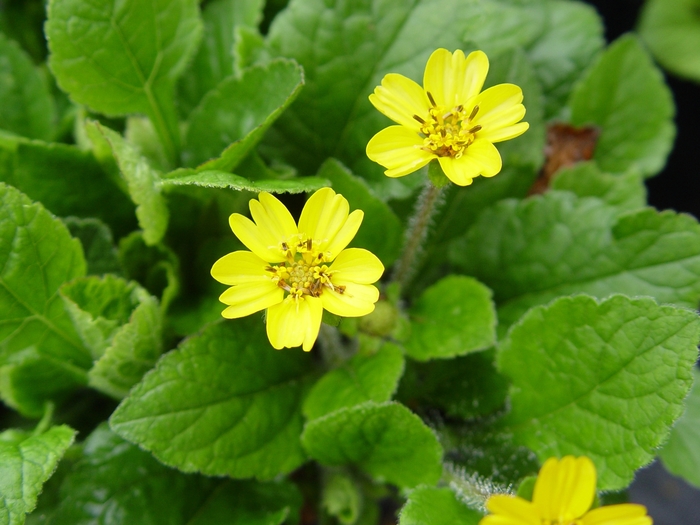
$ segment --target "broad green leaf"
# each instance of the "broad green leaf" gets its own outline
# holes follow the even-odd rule
[[[474,279],[468,277],[452,275],[442,279],[425,291],[410,308],[411,328],[410,335],[405,344],[407,354],[414,359],[424,361],[440,358],[445,359],[487,349],[496,342],[496,314],[491,291],[485,286]]]
[[[498,308],[499,328],[510,325],[532,306],[546,303],[558,296],[582,292],[603,298],[613,293],[654,296],[660,302],[696,307],[700,295],[700,226],[693,217],[668,211],[661,212],[648,208],[618,216],[618,210],[594,198],[578,198],[567,192],[549,192],[541,197],[535,197],[519,202],[512,200],[502,201],[482,214],[477,222],[463,239],[454,243],[449,253],[453,263],[491,288]]]
[[[53,139],[56,114],[53,99],[43,78],[35,68],[30,57],[14,42],[0,33],[0,99],[2,103],[0,107],[0,128],[26,137],[48,141]]]
[[[258,193],[264,191],[275,193],[295,193],[312,192],[328,185],[328,180],[318,177],[301,177],[283,180],[251,180],[238,175],[221,171],[208,170],[199,172],[191,169],[181,169],[171,173],[161,182],[162,186],[199,186],[209,188],[216,188],[242,190]]]
[[[571,111],[571,123],[576,126],[593,125],[600,128],[601,133],[596,146],[594,158],[604,172],[623,173],[633,169],[645,176],[654,175],[662,169],[672,146],[675,133],[673,121],[674,107],[671,92],[664,82],[662,75],[635,36],[624,36],[611,45],[591,67],[573,91],[569,104]]]
[[[43,485],[52,475],[59,461],[74,439],[76,432],[65,426],[58,426],[38,435],[30,435],[24,438],[10,430],[0,433],[0,525],[23,525],[25,520],[25,514],[33,510]]]
[[[682,478],[700,488],[700,372],[695,368],[693,386],[689,395],[685,401],[685,412],[677,422],[671,432],[669,440],[659,454],[666,468],[673,474]]]
[[[110,146],[115,160],[122,176],[125,181],[132,200],[136,206],[136,215],[143,232],[144,239],[149,246],[159,243],[165,233],[168,224],[169,212],[159,184],[160,178],[158,173],[151,167],[146,159],[138,153],[137,149],[116,132],[101,125],[97,122],[87,122],[88,133],[100,133]]]
[[[460,502],[450,488],[420,487],[411,492],[405,505],[402,509],[399,518],[399,525],[477,525],[482,517],[480,513],[467,507],[464,503]]]
[[[45,39],[43,33],[43,25],[45,21],[45,9],[44,0],[18,0],[4,3],[0,13],[0,31],[20,44],[31,56],[35,63],[40,63],[45,59],[47,52]]]
[[[217,171],[231,172],[260,140],[271,125],[296,98],[304,83],[303,69],[292,60],[279,59],[262,66],[255,66],[243,71],[240,77],[231,76],[223,80],[214,90],[210,91],[190,116],[183,154],[185,166],[198,166],[197,171]]]
[[[359,353],[322,377],[312,388],[303,404],[303,413],[307,419],[315,419],[345,407],[351,407],[369,401],[381,403],[389,400],[396,390],[398,382],[404,368],[404,360],[401,348],[387,342],[375,353]]]
[[[336,160],[330,159],[323,164],[318,173],[319,177],[330,180],[335,191],[347,198],[352,209],[360,209],[365,213],[362,226],[350,245],[367,249],[379,257],[387,268],[398,258],[403,240],[403,227],[398,218],[388,205],[375,196],[364,180],[356,176]]]
[[[700,82],[700,55],[697,51],[700,47],[700,19],[697,0],[648,0],[644,5],[638,24],[639,34],[654,56],[663,67],[676,74]]]
[[[596,163],[591,161],[577,164],[573,166],[561,169],[556,174],[550,185],[551,189],[569,191],[580,197],[597,197],[612,206],[617,207],[621,212],[636,210],[646,205],[646,190],[642,178],[638,173],[632,172],[620,175],[615,175],[603,172],[597,167]]]
[[[373,108],[367,98],[386,73],[395,72],[420,82],[428,56],[437,48],[442,47],[452,50],[462,47],[468,21],[474,17],[478,4],[475,0],[462,1],[458,8],[452,0],[419,0],[412,2],[397,2],[390,0],[369,0],[361,2],[348,2],[337,0],[291,0],[287,8],[274,19],[268,34],[270,52],[278,56],[293,58],[304,67],[306,87],[295,102],[275,125],[285,139],[275,144],[290,162],[306,173],[315,173],[325,157],[336,157],[354,172],[370,180],[379,197],[406,197],[421,180],[417,174],[399,179],[390,179],[384,176],[382,167],[366,159],[365,148],[372,135],[390,124],[389,120]]]
[[[170,166],[170,162],[152,123],[148,118],[138,115],[127,117],[124,133],[124,138],[137,149],[138,153],[147,159],[151,166],[157,170],[162,171],[167,171]]]
[[[246,68],[256,64],[263,64],[272,60],[267,42],[257,29],[244,26],[238,26],[235,32],[234,59],[234,68],[237,74]]]
[[[134,229],[135,225],[133,206],[126,196],[95,159],[92,154],[66,144],[50,143],[10,136],[0,133],[0,180],[15,187],[27,195],[30,199],[41,202],[48,210],[59,216],[97,217],[109,225],[116,235],[123,235]]]
[[[49,3],[46,33],[51,54],[49,63],[59,85],[76,102],[108,115],[123,115],[133,113],[145,113],[150,117],[161,138],[170,160],[175,162],[179,146],[179,129],[173,99],[175,82],[196,50],[203,29],[196,0],[155,0],[149,3],[138,0],[53,0]]]
[[[113,236],[107,225],[95,218],[82,219],[74,217],[67,217],[62,220],[73,237],[79,239],[82,245],[87,265],[87,275],[101,275],[107,273],[119,274],[122,270],[116,248],[113,243]]]
[[[167,354],[122,403],[111,417],[111,426],[118,434],[152,452],[160,461],[186,472],[198,471],[208,475],[225,475],[236,478],[254,477],[267,479],[290,472],[304,462],[305,456],[299,439],[302,429],[301,403],[307,387],[308,376],[312,370],[308,355],[298,351],[277,352],[270,347],[263,323],[256,317],[208,325],[199,335],[185,340],[176,350]]]
[[[202,14],[204,26],[203,38],[197,54],[178,83],[178,104],[183,115],[188,115],[199,103],[208,92],[216,88],[221,81],[234,74],[234,48],[237,44],[236,30],[240,27],[256,28],[262,19],[263,0],[215,0],[207,3]]]
[[[33,203],[16,189],[0,184],[0,294],[0,392],[4,401],[27,415],[37,416],[43,414],[43,401],[86,382],[85,370],[91,366],[91,355],[78,338],[57,291],[63,283],[85,274],[85,263],[80,242],[71,238],[65,226],[37,203]],[[36,372],[35,384],[31,384],[32,372]]]
[[[550,118],[556,115],[565,105],[572,89],[581,74],[602,50],[605,43],[602,20],[593,7],[582,2],[573,2],[566,0],[554,0],[548,2],[542,7],[547,15],[544,27],[536,40],[527,47],[527,53],[533,65],[545,95],[545,115]]]
[[[440,478],[442,470],[442,449],[431,429],[402,405],[390,402],[381,404],[369,402],[357,406],[341,409],[307,423],[302,434],[302,442],[310,456],[325,465],[356,465],[378,480],[404,487],[413,487],[422,483],[433,484]]]
[[[469,420],[490,414],[503,407],[506,400],[508,381],[496,371],[493,361],[494,351],[485,351],[451,359],[441,359],[425,362],[407,361],[406,370],[399,386],[398,399],[410,406],[417,404],[437,408],[445,412],[446,416]]]
[[[600,303],[588,295],[561,298],[544,307],[534,308],[513,326],[499,348],[498,366],[512,381],[510,396],[511,409],[502,423],[518,442],[531,448],[543,463],[548,457],[570,454],[590,456],[597,468],[599,490],[613,490],[625,488],[633,479],[634,471],[652,461],[658,448],[667,438],[674,421],[682,414],[684,401],[692,382],[692,369],[698,355],[697,346],[700,336],[700,320],[694,311],[659,305],[649,298],[632,299],[618,294]]]

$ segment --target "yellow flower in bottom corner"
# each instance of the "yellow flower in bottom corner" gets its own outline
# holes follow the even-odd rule
[[[226,318],[240,318],[267,308],[267,335],[274,349],[301,346],[306,352],[311,349],[318,336],[324,308],[334,314],[346,317],[359,317],[371,313],[379,296],[379,290],[373,285],[382,275],[384,267],[377,257],[365,249],[346,247],[358,231],[364,215],[361,210],[349,211],[348,201],[329,187],[312,194],[303,209],[298,226],[285,206],[269,193],[262,192],[248,203],[253,221],[237,213],[231,215],[229,221],[233,232],[250,251],[237,251],[224,256],[213,265],[211,274],[217,281],[231,286],[220,297],[220,301],[229,306],[221,313]]]
[[[652,525],[652,518],[646,515],[646,507],[636,504],[617,504],[589,510],[594,501],[597,481],[595,467],[589,458],[567,456],[562,459],[550,458],[543,464],[536,481],[532,502],[516,496],[496,495],[490,497],[486,505],[491,514],[482,518],[479,525]]]
[[[481,91],[489,69],[488,57],[481,51],[475,51],[466,56],[460,49],[452,53],[445,49],[436,49],[429,58],[424,72],[423,87],[405,76],[394,73],[387,74],[368,98],[375,108],[398,124],[381,130],[367,144],[366,153],[370,159],[386,168],[385,175],[389,177],[400,177],[416,171],[434,159],[438,160],[445,175],[454,183],[461,186],[470,185],[476,176],[493,177],[501,171],[502,159],[494,144],[517,137],[528,129],[528,123],[522,121],[526,110],[522,103],[523,95],[521,88],[513,84],[499,84]]]

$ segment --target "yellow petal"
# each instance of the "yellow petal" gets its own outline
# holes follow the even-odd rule
[[[512,84],[499,84],[484,91],[467,104],[467,107],[479,106],[479,110],[471,123],[475,125],[480,125],[485,128],[492,122],[500,117],[503,112],[513,111],[513,107],[521,105],[523,98],[522,90],[519,86]],[[507,123],[506,125],[514,124],[524,116],[524,110],[517,110],[522,111],[522,115],[518,118]]]
[[[239,214],[235,213],[230,216],[229,221],[230,226],[233,232],[244,245],[255,254],[262,259],[271,263],[277,263],[285,260],[285,256],[279,247],[283,239],[273,239],[268,236],[261,233],[258,227],[250,219]]]
[[[507,109],[497,112],[493,112],[482,119],[480,123],[483,131],[494,131],[502,128],[511,126],[516,123],[522,120],[526,112],[525,107],[521,104],[517,104]]]
[[[318,335],[322,314],[321,301],[317,298],[307,296],[300,298],[289,296],[282,302],[268,309],[266,330],[270,342],[275,349],[289,348],[303,345],[304,351],[310,351]]]
[[[494,176],[500,172],[502,167],[502,160],[497,148],[491,142],[481,139],[477,139],[468,147],[466,153],[454,162],[458,165],[465,157],[478,163],[481,167],[481,175],[485,177],[490,177]]]
[[[524,522],[516,518],[509,517],[500,515],[495,515],[491,514],[484,517],[480,520],[479,525],[530,525],[530,522]]]
[[[335,235],[330,243],[322,250],[331,253],[330,260],[333,260],[347,246],[357,233],[364,217],[364,212],[361,210],[354,210],[348,217],[345,223]]]
[[[479,176],[481,169],[481,165],[468,155],[464,154],[460,159],[454,159],[451,157],[439,157],[438,160],[445,175],[455,184],[461,186],[466,186],[470,185],[475,177]]]
[[[337,290],[333,291],[325,287],[321,296],[321,300],[324,308],[333,314],[345,317],[357,317],[366,315],[372,312],[379,297],[379,292],[377,288],[371,285],[365,284],[360,284],[333,278],[332,282]],[[342,288],[343,292],[339,293]]]
[[[358,248],[350,248],[341,252],[334,261],[331,267],[334,276],[343,281],[347,281],[362,284],[371,284],[379,280],[384,271],[384,267],[380,260],[373,254],[367,250]]]
[[[284,294],[283,290],[270,280],[269,281],[243,284],[237,285],[229,288],[220,295],[219,300],[225,304],[230,305],[222,312],[222,316],[226,318],[236,318],[243,317],[280,303],[283,299]]]
[[[493,514],[511,520],[502,522],[527,525],[542,525],[536,506],[523,498],[504,495],[494,495],[487,500],[486,507]]]
[[[288,210],[277,198],[266,192],[261,192],[258,197],[259,200],[251,199],[249,203],[249,207],[254,221],[258,227],[259,234],[265,239],[277,246],[282,242],[288,242],[293,236],[297,234],[297,226],[292,216]]]
[[[529,129],[529,124],[526,122],[521,122],[511,126],[503,127],[498,129],[494,128],[495,129],[488,128],[477,133],[480,140],[482,139],[494,143],[512,139],[519,136]]]
[[[548,459],[540,470],[533,495],[533,501],[538,508],[543,519],[558,520],[562,522],[572,521],[582,516],[590,507],[595,496],[596,478],[595,468],[590,459],[584,456],[577,458],[566,456],[560,462],[553,458]]]
[[[270,281],[270,275],[265,269],[269,264],[253,253],[246,251],[237,251],[225,255],[215,262],[211,270],[212,277],[223,284],[232,285],[261,281]]]
[[[600,507],[589,512],[581,520],[582,525],[652,525],[652,518],[646,515],[646,509],[643,505],[633,504],[619,504],[608,506]]]
[[[384,174],[390,177],[398,177],[406,175],[415,171],[426,165],[430,161],[437,156],[423,149],[424,139],[416,133],[402,126],[390,126],[380,131],[370,139],[366,149],[367,156],[373,161],[388,169]]]
[[[448,109],[464,103],[479,93],[482,87],[489,69],[488,57],[481,51],[473,51],[466,59],[461,49],[451,53],[445,49],[437,49],[428,59],[424,75],[424,88],[426,92],[430,92],[437,105],[446,107]]]
[[[381,86],[376,87],[373,94],[368,97],[374,107],[398,124],[418,132],[422,125],[413,117],[415,115],[427,120],[430,105],[424,90],[414,81],[402,75],[391,73],[382,78]]]

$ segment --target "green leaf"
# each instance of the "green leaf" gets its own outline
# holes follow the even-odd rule
[[[638,22],[638,32],[656,59],[663,67],[676,74],[700,82],[700,56],[697,51],[700,47],[700,15],[698,11],[698,3],[694,0],[650,0],[645,3]]]
[[[508,381],[496,371],[493,361],[494,351],[486,351],[446,360],[442,359],[425,362],[408,361],[405,373],[399,386],[398,399],[410,406],[425,405],[443,410],[448,417],[459,418],[469,420],[490,414],[503,407],[506,400]]]
[[[551,189],[569,191],[580,197],[597,197],[612,206],[616,207],[622,212],[636,210],[646,205],[646,190],[641,175],[635,172],[631,172],[621,175],[615,175],[602,172],[593,161],[580,163],[559,170],[550,185]]]
[[[354,464],[378,480],[404,487],[412,487],[422,483],[435,484],[442,474],[442,449],[431,429],[402,405],[390,402],[381,404],[368,402],[357,406],[341,409],[307,423],[302,434],[302,442],[310,456],[325,465],[339,465]]]
[[[659,454],[666,468],[673,474],[681,477],[690,483],[700,488],[700,372],[695,368],[693,386],[689,395],[685,402],[685,412],[677,422],[671,431],[669,440]]]
[[[464,1],[457,8],[452,0],[422,0],[400,3],[384,0],[357,2],[331,2],[324,0],[291,0],[287,8],[276,17],[269,30],[268,43],[272,55],[293,58],[303,66],[307,85],[297,100],[275,125],[285,139],[275,144],[276,151],[305,173],[315,173],[323,160],[332,156],[347,165],[353,173],[361,174],[368,179],[380,198],[406,197],[422,179],[418,174],[400,179],[390,179],[384,176],[382,167],[368,160],[365,153],[367,143],[374,133],[390,124],[389,120],[373,108],[367,98],[387,72],[399,73],[415,80],[421,80],[428,56],[439,46],[452,50],[462,47],[462,39],[478,5],[476,1]]]
[[[405,344],[407,354],[414,359],[422,361],[439,358],[443,359],[487,349],[495,343],[496,314],[491,292],[488,288],[474,279],[468,277],[452,275],[444,278],[426,290],[410,308],[409,313],[412,322],[410,335]]]
[[[45,400],[86,382],[85,370],[91,366],[91,357],[77,336],[57,291],[63,283],[85,274],[85,262],[79,241],[71,238],[65,226],[37,203],[33,203],[16,189],[0,184],[0,296],[0,392],[4,401],[27,415],[38,416],[42,414]],[[32,384],[32,371],[39,373]]]
[[[199,186],[203,187],[242,190],[256,192],[266,191],[272,193],[297,193],[312,192],[328,185],[328,181],[318,177],[301,177],[283,180],[259,180],[253,181],[238,175],[224,172],[210,170],[198,172],[191,169],[181,169],[171,173],[168,178],[162,179],[162,186]]]
[[[399,525],[477,525],[483,516],[478,512],[469,508],[457,499],[453,491],[448,488],[426,487],[420,487],[410,493],[406,505],[402,508],[399,518]]]
[[[149,3],[138,0],[52,0],[48,7],[48,20],[45,27],[51,53],[49,64],[59,85],[76,102],[108,115],[124,115],[132,113],[145,113],[150,117],[161,138],[171,161],[175,161],[179,147],[179,129],[173,99],[175,81],[183,71],[197,48],[202,29],[196,0],[155,0]]]
[[[22,525],[25,520],[25,514],[32,511],[36,505],[37,498],[42,489],[42,485],[51,477],[60,459],[74,440],[76,432],[65,426],[58,426],[50,429],[45,433],[20,439],[10,430],[0,433],[0,525]]]
[[[558,296],[582,292],[602,298],[613,293],[654,296],[659,302],[695,307],[700,297],[700,226],[693,217],[668,211],[661,212],[648,208],[618,216],[618,210],[594,198],[577,198],[569,193],[549,191],[546,195],[519,202],[512,200],[503,201],[483,213],[464,239],[453,244],[449,253],[453,263],[491,288],[498,307],[499,328],[510,325],[532,306],[546,303]]]
[[[108,224],[117,235],[122,235],[132,230],[135,225],[133,206],[127,197],[103,169],[91,153],[79,149],[65,144],[49,143],[5,135],[0,132],[0,180],[15,187],[27,195],[30,199],[41,202],[48,210],[59,216],[96,217]]]
[[[303,405],[304,416],[308,419],[315,419],[345,407],[350,407],[370,401],[381,403],[389,400],[394,393],[404,368],[404,361],[403,354],[400,348],[387,342],[375,353],[359,353],[335,369],[329,372],[316,383],[309,393]]]
[[[198,471],[208,475],[225,475],[236,478],[255,477],[268,479],[292,471],[306,460],[299,439],[302,428],[301,402],[306,389],[311,364],[308,355],[298,351],[277,352],[270,347],[263,325],[257,317],[209,325],[198,335],[185,340],[176,350],[163,357],[152,371],[131,392],[111,417],[111,426],[118,434],[150,451],[162,462],[187,472]]]
[[[45,140],[52,140],[54,133],[56,111],[52,97],[44,79],[35,68],[30,57],[14,42],[10,40],[0,33],[0,98],[3,102],[0,106],[0,128],[26,137]]]
[[[379,257],[387,268],[398,258],[403,240],[403,227],[397,216],[388,205],[375,196],[364,180],[356,176],[335,159],[329,159],[321,167],[318,173],[319,177],[330,180],[333,189],[347,198],[352,209],[361,209],[364,213],[364,218],[362,226],[350,245],[367,249]]]
[[[41,63],[45,58],[47,53],[45,40],[43,34],[43,26],[45,19],[45,6],[43,0],[23,0],[5,3],[0,11],[0,31],[20,44],[31,56],[35,63]]]
[[[654,175],[662,169],[672,146],[675,133],[673,121],[674,107],[671,92],[664,82],[663,77],[635,36],[624,36],[611,45],[596,61],[573,91],[569,104],[571,111],[571,123],[576,126],[591,125],[599,127],[601,131],[593,156],[603,171],[623,173],[633,169],[646,176]]]
[[[157,172],[151,168],[147,160],[141,156],[135,147],[129,143],[120,135],[114,131],[101,125],[97,121],[87,122],[88,133],[99,133],[109,144],[122,176],[125,181],[132,200],[136,206],[136,214],[139,224],[143,230],[143,237],[148,245],[157,244],[163,237],[167,228],[169,216],[169,212],[159,184],[160,178]]]
[[[245,70],[240,77],[229,77],[221,82],[214,90],[210,91],[190,116],[183,157],[186,166],[199,166],[196,171],[218,171],[231,172],[260,140],[271,125],[296,98],[304,83],[303,69],[292,60],[279,59],[262,66],[255,66]]]
[[[101,275],[107,273],[121,273],[122,269],[118,259],[117,251],[113,243],[113,237],[109,227],[99,220],[94,218],[81,219],[74,217],[67,217],[62,220],[72,236],[80,240],[82,245],[87,265],[87,275]]]
[[[603,49],[605,42],[602,22],[594,7],[581,2],[573,2],[566,0],[554,0],[548,2],[542,7],[547,15],[545,23],[539,36],[527,49],[527,53],[534,67],[545,96],[545,115],[550,118],[558,114],[565,105],[573,87],[580,75]]]
[[[207,93],[216,88],[221,81],[234,74],[234,47],[238,44],[237,27],[256,28],[262,19],[263,0],[215,0],[207,3],[202,14],[204,25],[203,38],[197,54],[178,84],[178,101],[182,115],[187,115],[196,107]]]
[[[623,489],[633,480],[634,471],[653,460],[657,449],[667,438],[672,424],[682,414],[684,400],[692,383],[692,368],[697,357],[697,345],[700,338],[700,322],[696,312],[657,304],[650,298],[631,299],[624,296],[614,296],[600,303],[587,295],[561,298],[545,307],[534,308],[512,329],[499,347],[498,366],[513,381],[510,392],[511,410],[502,422],[516,441],[534,450],[542,463],[549,457],[569,454],[590,456],[597,468],[599,489],[604,490]]]

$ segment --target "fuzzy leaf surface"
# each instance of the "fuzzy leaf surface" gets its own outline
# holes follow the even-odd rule
[[[272,193],[297,193],[312,192],[328,185],[328,181],[319,177],[301,177],[279,180],[272,179],[268,180],[250,180],[242,176],[222,171],[209,170],[198,172],[191,169],[181,169],[169,174],[168,178],[163,179],[161,183],[163,187],[174,186],[198,186],[208,188],[222,188],[249,191],[258,193],[264,191]]]
[[[545,307],[534,308],[517,324],[513,326],[499,348],[498,367],[513,380],[510,392],[511,410],[501,422],[517,441],[536,452],[541,462],[552,456],[587,455],[595,463],[598,474],[598,486],[602,491],[623,489],[632,481],[635,470],[652,461],[658,448],[667,438],[674,422],[682,413],[684,400],[692,383],[692,368],[698,356],[697,344],[700,337],[700,321],[696,312],[657,304],[650,298],[633,299],[618,295],[600,302],[589,296],[563,297]]]
[[[150,451],[162,462],[186,472],[201,472],[208,475],[225,475],[236,478],[256,477],[268,479],[291,471],[303,463],[306,457],[299,441],[302,428],[301,402],[307,387],[310,371],[309,355],[301,352],[275,352],[270,346],[259,318],[222,322],[210,325],[197,335],[185,340],[177,349],[163,357],[156,366],[117,408],[110,421],[112,429],[126,439]]]
[[[420,487],[410,493],[407,501],[400,514],[399,525],[453,525],[457,522],[461,525],[477,525],[483,516],[478,512],[471,509],[457,499],[454,492],[450,488]]]

